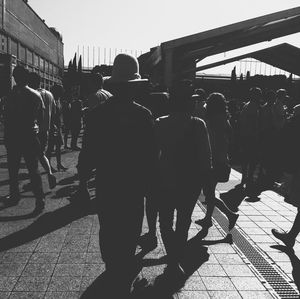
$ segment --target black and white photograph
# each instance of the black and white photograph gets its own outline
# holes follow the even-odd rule
[[[214,0],[206,1],[150,0],[0,0],[0,299],[300,299],[300,0]]]

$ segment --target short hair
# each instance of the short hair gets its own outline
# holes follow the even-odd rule
[[[54,84],[51,88],[50,90],[54,97],[57,98],[61,97],[63,95],[64,91],[64,90],[63,86],[58,84]]]
[[[252,87],[251,89],[250,87],[249,93],[250,101],[254,101],[252,100],[256,101],[261,99],[260,98],[262,97],[262,92],[261,88],[257,87]]]
[[[14,69],[12,74],[16,83],[19,84],[27,84],[28,82],[29,72],[24,66],[18,65],[14,68]]]
[[[278,89],[276,92],[277,97],[280,97],[285,98],[287,94],[287,91],[284,89]]]
[[[226,100],[224,95],[220,93],[215,92],[210,94],[207,100],[206,107],[206,113],[208,118],[215,115],[226,115],[227,112],[226,107]]]
[[[200,88],[199,88],[195,90],[195,94],[199,95],[199,96],[201,100],[205,100],[207,96],[206,93],[206,91],[204,89]]]
[[[269,103],[274,103],[276,99],[276,93],[272,90],[268,90],[266,93],[265,97],[268,104]]]
[[[95,90],[95,91],[103,88],[103,78],[102,74],[93,72],[89,74],[88,79],[89,82],[88,82],[92,89]]]
[[[189,98],[193,95],[194,91],[194,88],[191,80],[184,79],[184,80],[177,81],[175,82],[170,90],[170,95],[177,98],[185,97],[189,97]]]
[[[189,80],[183,79],[185,80],[176,81],[170,90],[170,95],[173,111],[186,111],[191,110],[192,101],[192,97],[194,90],[193,84],[191,80]]]
[[[40,86],[41,78],[38,74],[34,72],[30,72],[29,75],[29,86],[35,89],[39,88]]]

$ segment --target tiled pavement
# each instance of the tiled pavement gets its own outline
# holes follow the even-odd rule
[[[46,209],[43,214],[32,218],[30,214],[34,206],[34,202],[30,192],[24,192],[21,201],[18,206],[0,211],[0,298],[79,298],[84,291],[104,269],[99,250],[98,237],[98,231],[99,227],[96,215],[86,215],[70,206],[67,196],[76,182],[72,178],[75,172],[78,152],[64,152],[63,161],[69,171],[56,173],[59,184],[54,190],[49,190],[44,174],[43,179],[44,186],[47,193]],[[273,298],[272,291],[260,278],[258,274],[248,261],[241,255],[239,249],[234,245],[222,243],[208,246],[209,259],[194,272],[180,292],[173,296],[176,298]],[[267,191],[260,196],[261,200],[255,203],[243,202],[239,210],[240,215],[236,228],[245,235],[253,246],[260,248],[269,262],[283,270],[293,287],[292,267],[289,257],[280,251],[269,246],[280,243],[271,236],[271,228],[276,227],[286,229],[291,227],[296,211],[294,207],[284,202],[280,196],[273,192]],[[4,148],[0,143],[0,197],[8,193],[6,159]],[[142,275],[151,281],[164,270],[165,265],[143,267]],[[223,192],[228,190],[238,183],[241,174],[233,170],[229,182],[218,185],[218,191]],[[220,240],[225,234],[216,220],[205,240]],[[164,247],[159,236],[159,247],[154,251],[148,254],[145,258],[158,258],[165,254]],[[203,205],[196,205],[193,216],[193,221],[204,216]],[[202,228],[192,223],[190,231],[190,237],[194,236]],[[20,171],[21,185],[28,182],[25,168]],[[296,256],[300,257],[300,236],[294,248]],[[107,298],[103,295],[97,298]]]

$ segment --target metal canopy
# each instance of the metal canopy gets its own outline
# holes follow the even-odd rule
[[[215,67],[233,62],[246,58],[253,58],[260,61],[281,69],[296,75],[300,76],[300,48],[291,45],[286,43],[284,43],[279,45],[267,48],[257,51],[233,57],[229,59],[222,60],[215,63],[207,64],[188,71],[187,72],[195,71],[199,71]]]
[[[191,59],[200,60],[208,56],[209,56],[258,43],[291,34],[296,33],[300,31],[300,6],[298,7],[278,12],[236,23],[210,30],[165,42],[161,44],[162,50],[166,51],[170,50],[178,53],[181,60]]]

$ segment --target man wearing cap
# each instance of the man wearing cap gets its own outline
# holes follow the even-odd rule
[[[115,58],[111,77],[105,82],[114,96],[92,110],[87,117],[86,127],[83,139],[82,149],[79,156],[78,169],[81,190],[86,190],[86,183],[90,176],[92,168],[96,168],[96,205],[100,226],[100,246],[102,257],[106,265],[106,272],[109,278],[119,283],[117,291],[121,293],[129,293],[131,284],[135,275],[136,266],[134,257],[137,244],[141,231],[143,218],[144,204],[144,197],[148,190],[154,175],[157,156],[154,133],[154,123],[150,111],[134,102],[134,97],[137,89],[146,82],[139,76],[139,67],[137,59],[132,56],[122,53]]]

